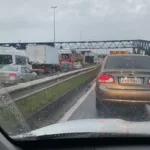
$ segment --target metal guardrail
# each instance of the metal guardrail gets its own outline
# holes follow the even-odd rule
[[[43,122],[45,127],[45,120],[49,120],[48,123],[48,124],[52,124],[57,122],[64,113],[74,104],[75,104],[79,97],[89,88],[90,88],[92,83],[94,83],[94,80],[93,80],[96,76],[96,74],[89,78],[72,89],[64,93],[58,97],[57,97],[51,101],[50,101],[35,112],[25,118],[25,119],[31,130],[34,130],[38,128],[43,126]],[[11,130],[9,131],[13,134],[16,135],[20,134],[20,132],[24,131],[24,127],[20,122],[7,128],[7,131]],[[82,72],[82,74],[93,71],[98,69],[98,67],[96,67],[92,69],[87,71]],[[18,136],[13,136],[13,138],[18,138]],[[50,121],[48,118],[51,118]],[[70,79],[65,79],[68,80]],[[76,76],[78,76],[77,74]],[[73,76],[72,78],[74,78]],[[63,80],[62,82],[64,82]]]
[[[66,80],[68,80],[74,77],[85,73],[86,72],[90,71],[98,67],[100,65],[95,65],[97,66],[94,66],[86,68],[73,71],[65,73],[63,73],[49,77],[47,77],[43,79],[35,80],[30,82],[22,83],[21,84],[9,87],[3,88],[0,89],[0,96],[3,97],[4,100],[1,101],[0,106],[0,107],[4,107],[2,106],[7,105],[15,101],[22,99],[26,97],[34,94],[41,91],[56,85],[57,84],[58,84],[65,81]]]
[[[7,87],[4,89],[8,91],[6,92],[10,92],[8,93],[18,90],[25,89],[29,87],[33,86],[37,85],[36,86],[45,82],[46,82],[56,79],[61,78],[65,76],[66,76],[80,72],[88,70],[96,67],[100,65],[95,65],[97,66],[94,66],[86,68],[81,69],[68,72],[59,74],[52,76],[41,79],[36,80],[24,83],[21,83],[21,84],[9,87]]]

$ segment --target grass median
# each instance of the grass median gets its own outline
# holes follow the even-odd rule
[[[64,93],[74,88],[87,80],[92,77],[95,77],[99,71],[99,69],[97,69],[84,74],[82,74],[78,76],[61,83],[47,89],[30,96],[20,100],[14,103],[19,110],[25,118],[27,118],[39,110],[44,106],[48,104],[48,103]],[[16,119],[15,112],[15,110],[13,114],[13,110],[11,111],[10,112],[11,105],[10,103],[10,106],[4,108],[0,108],[0,120],[1,124],[14,124],[19,121]]]

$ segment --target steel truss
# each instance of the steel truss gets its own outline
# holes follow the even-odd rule
[[[142,40],[110,40],[108,41],[78,41],[60,42],[55,42],[55,46],[60,49],[62,48],[77,49],[120,49],[131,48],[140,50],[149,51],[150,51],[150,41]],[[43,45],[45,44],[50,46],[54,46],[54,43],[52,42],[32,42],[34,43],[29,42],[27,43],[0,43],[0,46],[10,46],[14,47],[18,49],[25,49],[27,44],[36,44]]]

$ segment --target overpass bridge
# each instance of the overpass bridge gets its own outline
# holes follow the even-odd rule
[[[146,40],[136,39],[138,40],[117,40],[99,41],[71,41],[59,42],[55,42],[55,45],[56,47],[61,49],[62,48],[79,49],[117,49],[132,48],[133,50],[137,50],[150,51],[150,41]],[[52,42],[24,42],[20,43],[0,43],[0,46],[12,46],[18,49],[25,49],[27,44],[37,44],[41,45],[45,44],[50,46],[54,46],[54,43]]]

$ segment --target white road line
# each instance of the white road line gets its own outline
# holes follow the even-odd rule
[[[94,88],[95,86],[95,82],[92,87],[77,101],[76,104],[71,107],[64,115],[58,122],[64,122],[68,120],[76,110],[86,99],[91,92]]]

